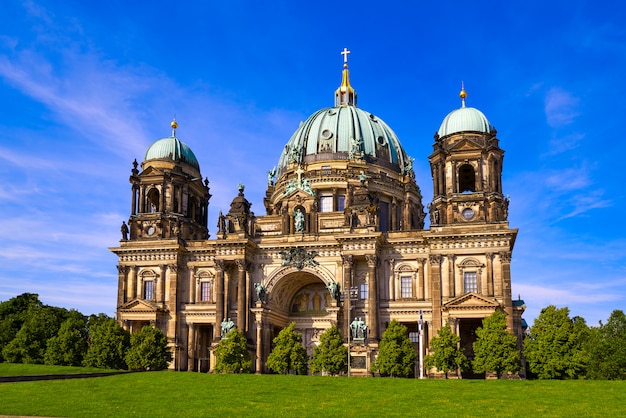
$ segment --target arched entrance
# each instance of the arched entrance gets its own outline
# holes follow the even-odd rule
[[[313,355],[313,349],[319,342],[319,336],[326,330],[337,323],[340,309],[329,289],[329,285],[335,282],[334,277],[318,266],[314,267],[306,267],[301,270],[294,267],[289,267],[282,269],[268,279],[267,286],[268,302],[270,327],[273,331],[272,340],[281,329],[294,322],[296,331],[302,333],[303,343],[309,355]]]

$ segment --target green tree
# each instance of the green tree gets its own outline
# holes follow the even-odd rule
[[[415,363],[417,356],[412,343],[409,338],[407,328],[403,325],[393,319],[383,334],[379,347],[378,357],[375,363],[374,368],[378,370],[382,376],[401,377],[409,377],[414,371]]]
[[[145,325],[141,330],[132,334],[130,340],[130,347],[126,353],[125,359],[128,366],[129,370],[162,370],[167,368],[172,359],[172,354],[168,345],[167,338],[162,331],[151,325]]]
[[[245,335],[235,327],[227,334],[225,338],[221,339],[215,350],[216,361],[215,370],[218,373],[251,373],[252,361],[249,353],[247,349],[247,343]]]
[[[125,357],[126,351],[130,344],[130,336],[113,318],[98,318],[97,320],[91,321],[94,316],[90,317],[89,336],[89,344],[87,352],[83,361],[83,365],[87,367],[92,367],[116,369],[126,369]]]
[[[61,325],[58,334],[48,340],[47,347],[44,357],[44,364],[61,365],[80,366],[88,348],[87,341],[88,332],[87,331],[87,318],[75,310],[71,310],[68,317]]]
[[[26,320],[29,308],[36,306],[41,307],[44,305],[39,301],[37,294],[23,293],[23,294],[0,303],[0,362],[5,360],[2,353],[5,346],[12,341]]]
[[[529,369],[533,373],[540,379],[565,379],[580,378],[585,376],[588,357],[585,347],[589,336],[589,330],[583,318],[577,316],[570,320],[568,307],[560,308],[551,305],[541,310],[540,314],[535,320],[525,340],[525,355]]]
[[[320,335],[320,344],[314,348],[314,352],[310,364],[312,373],[324,372],[333,375],[343,372],[347,372],[348,368],[347,358],[348,354],[348,350],[343,344],[343,339],[337,327],[333,326]]]
[[[587,345],[589,354],[588,378],[597,379],[620,380],[626,380],[626,316],[622,310],[614,310],[611,314],[606,324],[600,323],[600,326],[592,329],[591,336]]]
[[[445,324],[438,332],[438,336],[432,338],[430,346],[434,352],[425,357],[425,365],[427,369],[434,367],[445,374],[447,380],[449,371],[459,369],[464,370],[467,366],[467,359],[458,346],[461,338],[452,332],[449,324]]]
[[[517,342],[517,337],[507,331],[506,316],[504,312],[498,310],[488,317],[483,320],[483,326],[476,329],[477,340],[473,343],[474,357],[472,364],[474,373],[491,372],[495,372],[499,379],[504,372],[516,373],[521,369],[520,352]]]
[[[68,315],[68,311],[62,308],[33,305],[27,311],[25,321],[13,340],[4,347],[3,352],[3,356],[8,362],[17,363],[26,363],[43,364],[48,340],[57,334],[61,324]]]
[[[274,347],[267,360],[266,364],[268,368],[278,373],[287,373],[292,370],[298,374],[302,375],[307,373],[307,368],[308,358],[306,350],[302,344],[302,334],[294,330],[295,324],[293,321],[289,326],[283,329],[273,341]]]

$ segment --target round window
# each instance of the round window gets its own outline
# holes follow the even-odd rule
[[[462,211],[462,216],[466,219],[472,219],[474,216],[474,212],[471,208],[467,208]]]

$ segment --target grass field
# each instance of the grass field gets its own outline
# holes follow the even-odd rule
[[[626,381],[526,381],[432,380],[265,375],[214,375],[186,372],[163,372],[134,373],[94,378],[0,384],[0,415],[36,415],[78,417],[137,416],[163,417],[170,416],[201,417],[213,416],[240,417],[276,417],[341,416],[350,417],[391,416],[626,416]],[[0,374],[4,368],[7,364],[0,364]]]

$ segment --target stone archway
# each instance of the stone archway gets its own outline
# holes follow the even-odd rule
[[[304,346],[311,356],[313,347],[318,343],[319,335],[332,326],[337,324],[340,309],[328,287],[329,283],[335,283],[334,278],[330,273],[317,266],[315,267],[306,267],[300,270],[294,267],[288,267],[281,269],[267,279],[266,284],[268,298],[267,307],[275,314],[268,316],[273,328],[284,328],[292,322],[295,322],[295,329],[302,334]]]

